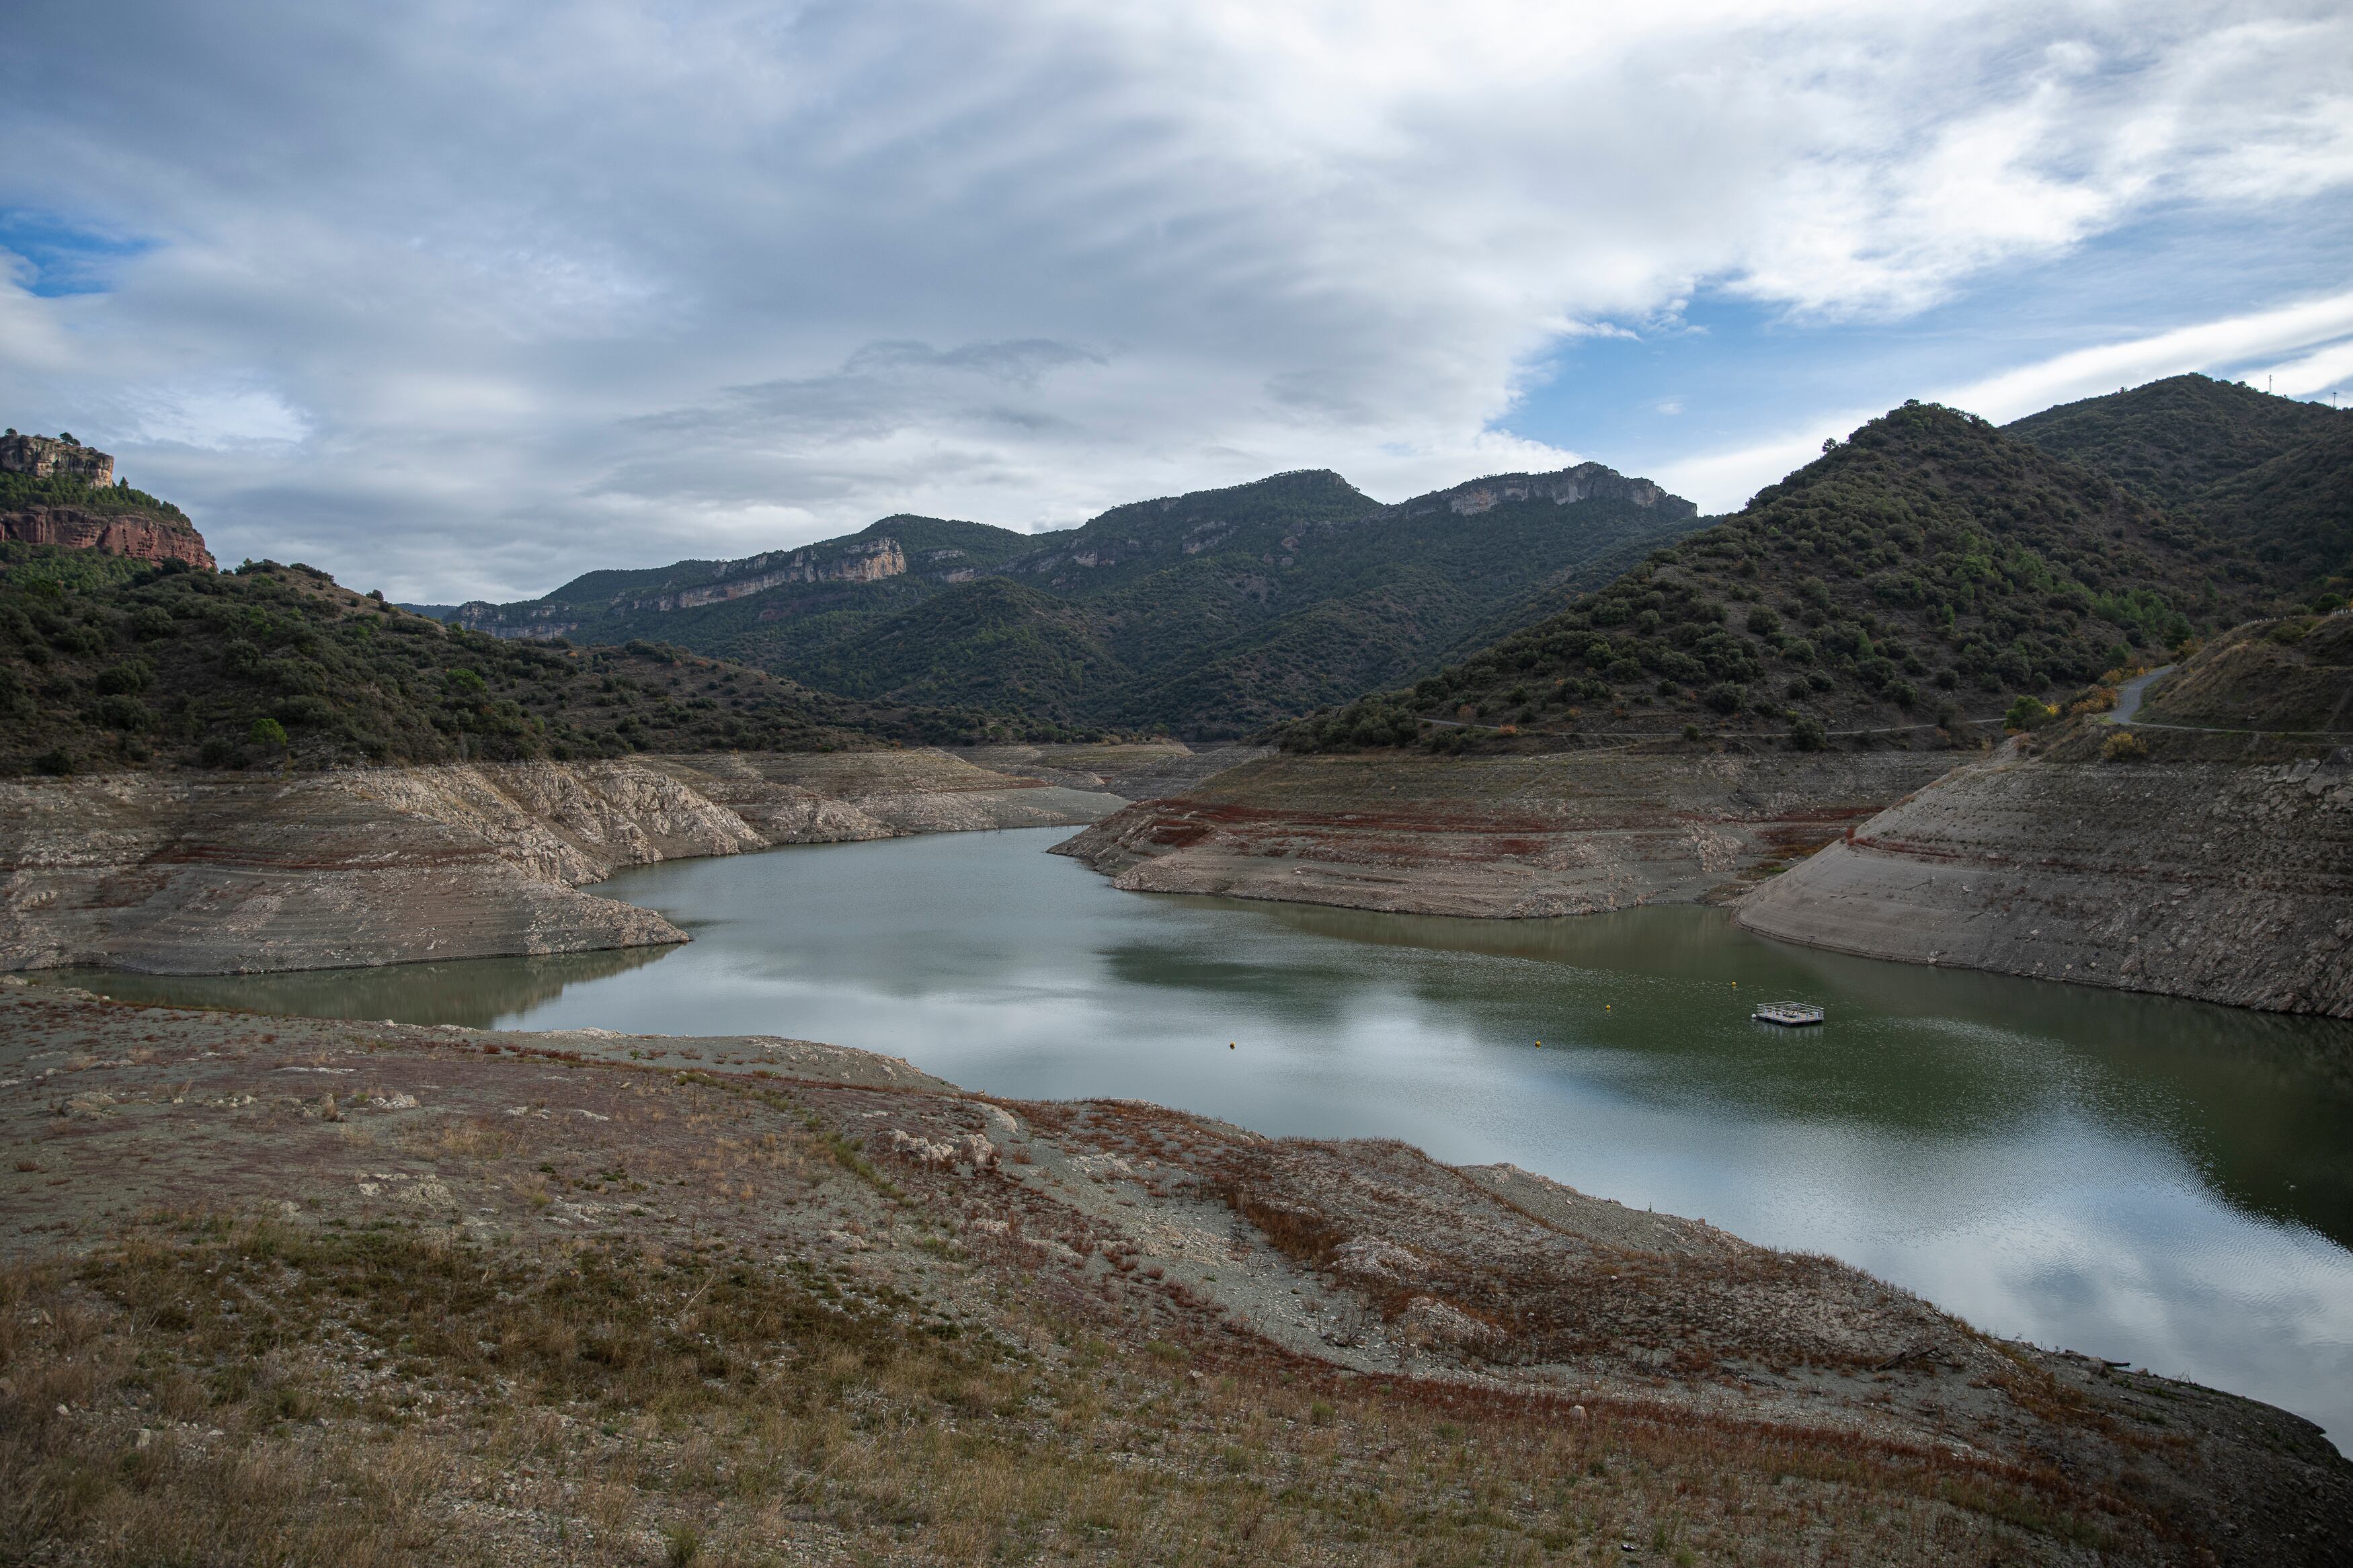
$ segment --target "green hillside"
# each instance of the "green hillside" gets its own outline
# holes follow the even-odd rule
[[[984,706],[1067,719],[1078,712],[1090,688],[1126,673],[1100,640],[1094,616],[1051,595],[1003,579],[987,579],[951,589],[908,613],[865,626],[795,660],[794,667],[811,685],[856,696]]]
[[[620,647],[586,647],[499,638],[440,624],[342,588],[312,568],[264,562],[225,574],[139,563],[87,551],[0,542],[0,773],[164,765],[347,764],[616,756],[641,751],[827,750],[889,742],[1060,738],[1058,728],[814,692],[772,676],[641,641]]]
[[[650,637],[766,668],[814,687],[867,699],[970,706],[1063,724],[1232,736],[1419,673],[1558,606],[1564,595],[1614,577],[1654,544],[1697,526],[1694,508],[1648,485],[1588,464],[1559,475],[1507,475],[1383,508],[1332,472],[1314,470],[1115,508],[1078,529],[1031,536],[937,520],[891,518],[842,540],[733,563],[683,563],[650,573],[592,573],[538,602],[461,607],[460,623],[502,634],[614,640]],[[760,584],[783,563],[857,561],[884,539],[903,549],[905,572],[871,580],[774,583],[719,602],[680,604],[682,595]]]
[[[2053,454],[2128,485],[2220,537],[2244,545],[2254,567],[2278,588],[2306,595],[2353,587],[2353,413],[2260,392],[2242,384],[2191,374],[2047,410],[2006,427]]]
[[[1330,470],[1300,470],[1236,486],[1122,505],[1076,529],[1034,538],[1031,550],[1005,565],[1007,575],[1067,597],[1083,599],[1111,594],[1201,559],[1242,558],[1262,565],[1276,566],[1284,555],[1296,555],[1301,540],[1379,511],[1379,504]]]
[[[2167,378],[2132,389],[2056,406],[2010,423],[2004,430],[2072,462],[2129,485],[2168,510],[2179,510],[2218,484],[2269,461],[2348,417],[2329,407],[2258,392],[2242,384],[2192,374]]]
[[[2269,460],[2213,485],[2186,508],[2186,513],[2223,537],[2239,542],[2270,570],[2275,582],[2294,592],[2329,601],[2322,607],[2334,607],[2353,595],[2353,415],[2336,415],[2318,433]]]
[[[185,526],[193,526],[179,508],[121,481],[111,486],[94,486],[79,478],[64,474],[37,479],[26,474],[0,470],[0,512],[35,506],[68,507],[100,515],[153,515]]]
[[[1925,741],[1937,723],[2001,714],[2020,696],[2062,696],[2137,655],[2247,617],[2259,601],[2241,552],[2168,517],[2140,496],[1962,413],[1910,403],[1873,421],[1715,526],[1659,551],[1609,586],[1411,688],[1357,701],[1290,727],[1283,743],[1305,750],[1410,743],[1440,748],[1558,745],[1560,737],[1765,732],[1810,748],[1832,732],[1881,729]]]

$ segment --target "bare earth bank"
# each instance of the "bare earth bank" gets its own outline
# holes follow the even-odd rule
[[[1758,875],[1803,856],[1952,766],[1955,753],[1895,752],[1743,754],[1624,751],[1519,757],[1442,759],[1414,754],[1270,755],[1219,773],[1168,798],[1145,801],[1109,816],[1059,847],[1132,890],[1211,893],[1402,912],[1494,917],[1557,916],[1734,896]]]
[[[2023,757],[2014,744],[1991,761],[1961,769],[1897,803],[1740,902],[1736,922],[1763,935],[1883,958],[1976,968],[2276,1010],[2353,1018],[2353,747],[2263,764],[2168,755],[2192,748],[2159,732],[2147,756],[2103,762],[2091,732],[2043,757]]]
[[[987,768],[934,749],[824,753],[729,753],[599,762],[451,765],[282,775],[172,772],[0,781],[0,970],[90,964],[158,973],[235,973],[373,965],[414,960],[551,952],[676,942],[685,936],[659,915],[580,890],[622,867],[672,858],[914,833],[1089,823],[1123,805],[1094,773],[1065,772],[1062,783]],[[1106,772],[1161,762],[1173,748],[1134,748],[1095,759]]]

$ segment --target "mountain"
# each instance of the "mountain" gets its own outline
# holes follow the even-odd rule
[[[1831,731],[1912,730],[1920,736],[1950,721],[1997,716],[2017,697],[2068,690],[2149,649],[2246,618],[2258,598],[2244,553],[2168,516],[2139,494],[1967,414],[1913,402],[1873,420],[1715,526],[1657,551],[1615,583],[1408,689],[1362,700],[1285,731],[1284,745],[1305,751],[1419,742],[1434,749],[1540,743],[1531,736],[1785,732],[1799,749],[1820,746]]]
[[[588,572],[538,600],[502,605],[475,602],[457,606],[410,606],[470,629],[507,637],[570,637],[578,641],[619,642],[644,637],[683,638],[699,647],[718,646],[778,622],[800,623],[800,636],[822,637],[913,603],[1035,546],[1032,537],[984,524],[902,515],[882,520],[854,534],[789,551],[770,552],[734,561],[686,561],[648,570]]]
[[[913,742],[1063,739],[1059,727],[818,693],[771,675],[640,640],[617,647],[556,647],[450,627],[343,588],[314,568],[262,562],[223,574],[80,550],[0,542],[0,773],[177,763],[218,767],[290,761],[295,765],[615,756],[638,752],[810,751]]]
[[[2130,486],[2173,512],[2242,546],[2269,580],[2284,590],[2336,592],[2340,603],[2353,582],[2353,412],[2265,394],[2239,384],[2189,374],[2047,410],[2005,427],[2043,449]]]
[[[2258,392],[2242,384],[2192,374],[2158,380],[2136,388],[2059,405],[2012,422],[2004,430],[2064,459],[2131,486],[2160,505],[2176,510],[2194,502],[2218,483],[2254,468],[2349,417],[2327,406]]]
[[[1079,528],[1035,536],[929,519],[889,518],[845,539],[733,563],[688,563],[646,574],[595,574],[526,605],[461,606],[459,623],[504,636],[649,637],[754,664],[819,688],[869,699],[965,704],[1067,724],[1176,730],[1198,738],[1231,736],[1407,677],[1546,613],[1566,592],[1614,576],[1652,545],[1696,527],[1696,508],[1651,484],[1591,463],[1555,474],[1496,476],[1384,508],[1330,471],[1312,470],[1114,508]]]

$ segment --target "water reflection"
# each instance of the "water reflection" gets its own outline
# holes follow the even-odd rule
[[[240,976],[169,976],[90,970],[55,970],[28,976],[37,981],[77,985],[124,1001],[237,1008],[287,1016],[395,1021],[406,1024],[485,1026],[557,997],[568,988],[652,964],[670,952],[670,947],[626,950]]]
[[[1733,929],[1721,911],[1675,907],[1559,921],[1504,922],[1388,916],[1268,903],[1127,895],[1044,848],[1049,830],[801,848],[627,872],[601,890],[662,910],[698,939],[684,949],[206,982],[104,976],[106,991],[354,1016],[657,1033],[775,1033],[883,1049],[962,1084],[1015,1096],[1132,1095],[1288,1134],[1400,1136],[1454,1161],[1510,1160],[1592,1192],[1709,1219],[1761,1243],[1829,1251],[1909,1286],[1993,1331],[2134,1360],[2284,1404],[2346,1431],[2353,1416],[2353,1027],[1964,972],[1918,969],[1766,943]],[[1752,1004],[1782,995],[1823,1003],[1829,1025],[1796,1033],[1751,1022]]]

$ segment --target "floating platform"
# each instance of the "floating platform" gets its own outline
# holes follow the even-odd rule
[[[1752,1015],[1753,1019],[1789,1026],[1818,1025],[1825,1020],[1825,1009],[1820,1005],[1794,1003],[1767,1003],[1759,1005]]]

